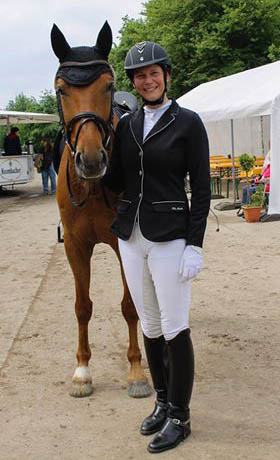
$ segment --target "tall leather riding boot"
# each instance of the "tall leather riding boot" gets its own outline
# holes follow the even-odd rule
[[[163,336],[154,339],[150,339],[144,335],[144,344],[148,363],[153,383],[157,396],[154,410],[143,422],[140,429],[141,434],[146,435],[153,434],[160,430],[166,420],[168,407],[167,400],[167,391],[166,346],[165,340]]]
[[[190,329],[182,330],[174,339],[167,342],[169,369],[168,398],[169,407],[166,420],[162,428],[148,445],[149,452],[155,453],[164,451],[176,447],[182,441],[190,435],[191,431],[189,407],[192,392],[194,377],[194,356],[192,342],[190,336]]]

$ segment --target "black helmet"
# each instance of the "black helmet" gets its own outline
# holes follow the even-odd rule
[[[114,93],[114,112],[120,117],[124,114],[136,111],[138,107],[137,106],[137,100],[135,96],[131,93],[124,91],[118,91]]]
[[[144,41],[133,46],[128,52],[126,56],[125,63],[124,67],[128,76],[132,81],[133,77],[133,71],[139,68],[154,64],[160,65],[165,71],[170,71],[171,67],[170,61],[168,56],[166,52],[162,46],[156,43],[148,41]]]
[[[148,41],[144,41],[133,46],[128,52],[126,56],[124,68],[128,77],[133,81],[134,71],[139,68],[148,66],[154,64],[158,64],[163,70],[165,87],[163,93],[160,98],[154,101],[150,101],[143,99],[144,103],[148,103],[150,105],[157,105],[162,103],[164,99],[164,94],[167,90],[167,72],[171,72],[171,64],[168,56],[166,52],[162,46],[156,43]]]

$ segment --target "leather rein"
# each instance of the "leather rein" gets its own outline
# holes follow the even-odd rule
[[[111,95],[111,106],[109,118],[106,123],[96,112],[81,112],[73,116],[67,124],[65,121],[61,99],[62,90],[60,89],[56,90],[56,94],[57,104],[62,134],[65,142],[69,148],[72,158],[74,159],[77,153],[77,147],[79,136],[83,127],[86,123],[93,122],[97,127],[100,133],[103,147],[107,157],[108,157],[108,152],[107,150],[114,132],[113,121],[114,114],[113,109],[113,95],[114,89],[112,86]],[[99,60],[94,61],[80,62],[65,62],[60,65],[58,71],[64,67],[72,67],[89,66],[101,64],[114,76],[114,73],[112,68],[107,61]],[[77,201],[72,191],[71,186],[69,164],[69,158],[67,159],[66,180],[69,194],[72,204],[77,207],[82,207],[90,196],[90,189],[86,198],[80,201]],[[73,144],[71,139],[74,126],[79,120],[80,122]],[[109,205],[103,186],[102,188],[101,186],[104,199],[107,206]]]

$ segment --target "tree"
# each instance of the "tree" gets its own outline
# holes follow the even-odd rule
[[[172,81],[170,94],[176,98],[198,85],[205,82],[271,62],[280,57],[280,6],[278,0],[150,0],[145,3],[141,19],[137,20],[124,18],[119,44],[112,50],[111,61],[117,73],[117,89],[128,89],[129,85],[123,69],[123,64],[126,53],[136,42],[147,40],[156,41],[166,48],[172,62]]]
[[[15,100],[10,100],[6,108],[6,110],[27,112],[48,113],[52,114],[57,112],[56,98],[52,91],[44,90],[40,95],[38,102],[35,97],[29,97],[21,93],[16,96]],[[18,125],[21,142],[22,145],[26,145],[27,141],[32,141],[36,152],[40,152],[42,139],[45,137],[49,137],[53,141],[54,141],[60,126],[56,123],[49,123],[47,124],[20,124]],[[0,132],[0,145],[3,145],[6,128],[1,127]]]
[[[145,29],[146,29],[144,21],[141,18],[140,20],[130,19],[127,15],[123,19],[123,25],[120,31],[121,36],[121,40],[119,45],[114,45],[114,46],[110,54],[109,60],[114,69],[116,76],[116,85],[117,89],[131,91],[132,88],[130,80],[128,79],[124,70],[124,62],[128,49],[136,43],[136,42],[141,41],[141,36],[145,37]]]

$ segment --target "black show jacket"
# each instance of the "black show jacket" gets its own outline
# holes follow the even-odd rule
[[[132,232],[137,216],[142,233],[149,241],[162,242],[180,238],[185,238],[188,244],[202,247],[203,240],[210,203],[210,185],[208,140],[204,125],[196,113],[180,107],[174,100],[171,105],[154,126],[143,142],[143,130],[144,112],[142,107],[133,114],[125,116],[119,121],[116,133],[116,138],[109,169],[107,175],[103,178],[103,182],[116,193],[124,192],[117,208],[117,216],[113,222],[111,229],[121,239],[128,240]],[[184,180],[189,171],[192,196],[190,210],[186,195]]]

